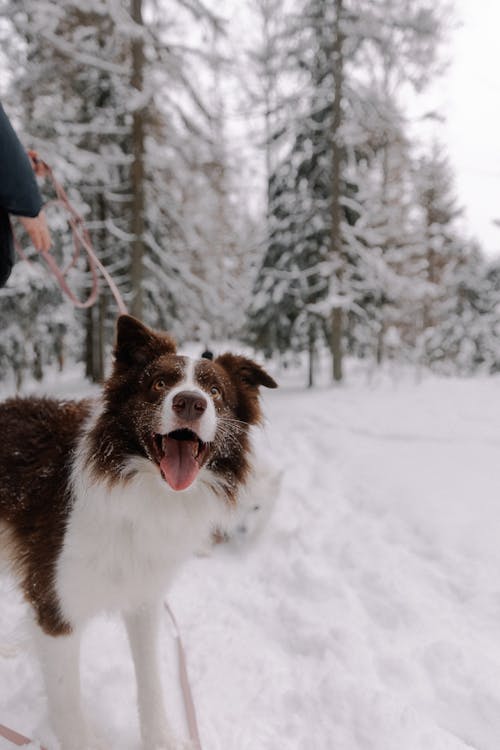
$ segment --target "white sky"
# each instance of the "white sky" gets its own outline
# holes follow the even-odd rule
[[[453,34],[448,52],[451,63],[443,78],[433,86],[430,95],[431,103],[446,117],[446,122],[435,126],[435,134],[447,147],[456,175],[456,190],[459,201],[466,209],[467,228],[480,242],[484,250],[490,255],[500,254],[500,228],[493,225],[493,220],[500,218],[500,0],[454,0],[461,25]]]

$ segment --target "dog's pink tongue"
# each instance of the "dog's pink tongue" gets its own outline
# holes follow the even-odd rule
[[[163,448],[164,454],[160,462],[160,468],[163,476],[173,490],[182,490],[188,488],[194,481],[199,471],[200,467],[193,455],[193,450],[198,446],[191,441],[185,441],[177,440],[167,437],[163,437]]]

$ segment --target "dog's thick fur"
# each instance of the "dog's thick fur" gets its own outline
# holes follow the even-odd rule
[[[123,612],[135,665],[142,739],[145,750],[173,750],[178,748],[164,713],[157,655],[157,619],[160,599],[178,565],[198,550],[234,504],[248,474],[248,427],[261,421],[258,386],[277,387],[273,379],[254,361],[228,353],[211,362],[178,356],[171,336],[150,330],[128,315],[118,319],[113,369],[99,400],[66,401],[38,398],[13,398],[0,405],[0,423],[4,439],[0,442],[0,557],[8,560],[34,613],[37,625],[36,634],[48,694],[50,722],[63,750],[88,750],[94,746],[81,711],[78,660],[80,630],[87,620],[103,609]]]

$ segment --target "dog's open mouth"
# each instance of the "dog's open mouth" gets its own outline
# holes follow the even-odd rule
[[[209,447],[192,430],[184,428],[176,430],[165,435],[155,434],[154,441],[156,456],[162,476],[173,490],[183,490],[189,487],[195,480],[204,462]]]

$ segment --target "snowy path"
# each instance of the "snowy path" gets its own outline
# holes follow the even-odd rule
[[[284,485],[271,523],[256,544],[222,546],[209,558],[194,559],[183,571],[169,597],[180,622],[187,649],[204,750],[497,750],[500,745],[500,472],[500,380],[432,380],[393,387],[353,387],[306,392],[284,388],[265,397],[269,437],[276,461],[284,467]],[[138,750],[131,663],[120,624],[103,618],[90,627],[84,653],[84,688],[89,709],[112,750]],[[0,659],[0,719],[31,735],[43,720],[44,702],[40,678],[32,656],[24,648],[12,658]],[[22,634],[22,605],[5,580],[1,582],[0,648]],[[179,732],[185,733],[177,692],[172,645],[166,622],[164,658],[165,689]]]

